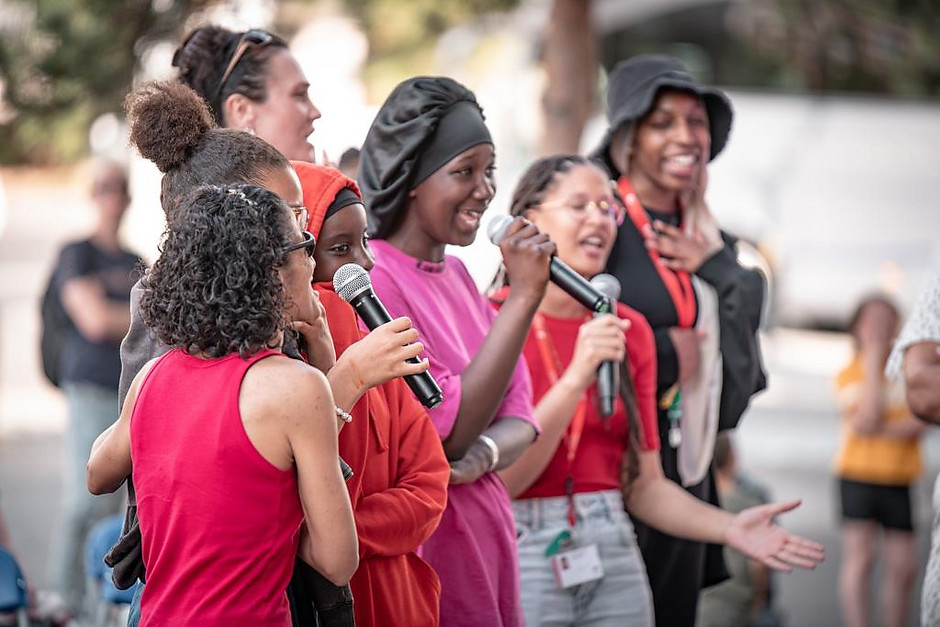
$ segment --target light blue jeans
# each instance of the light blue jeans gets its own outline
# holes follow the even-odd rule
[[[625,512],[619,490],[574,495],[578,523],[571,531],[576,547],[597,543],[605,575],[599,580],[566,589],[558,588],[548,557],[544,554],[548,546],[563,530],[568,529],[568,499],[564,497],[515,500],[513,506],[517,527],[521,582],[522,607],[528,627],[545,626],[650,627],[654,624],[652,599],[644,564],[637,545],[632,523]]]
[[[92,496],[87,489],[86,467],[92,445],[97,436],[115,421],[118,415],[117,391],[96,384],[66,382],[63,387],[68,407],[68,422],[65,433],[64,444],[62,488],[63,517],[58,533],[54,536],[50,556],[52,578],[73,614],[81,614],[85,608],[85,593],[84,546],[87,534],[96,521],[119,511],[123,499],[121,491],[103,496]]]

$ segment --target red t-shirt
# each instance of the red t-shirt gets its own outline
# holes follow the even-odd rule
[[[620,489],[622,460],[628,443],[627,416],[623,402],[618,397],[615,414],[604,420],[598,413],[596,399],[596,384],[587,389],[588,396],[583,431],[572,466],[575,493],[582,493]],[[656,353],[653,332],[642,314],[618,302],[617,315],[621,318],[630,320],[631,326],[626,332],[626,346],[629,366],[633,376],[640,415],[640,442],[642,449],[648,451],[659,450],[660,445],[655,395],[656,389]],[[565,496],[565,479],[568,475],[568,449],[564,438],[542,475],[518,499]],[[563,319],[541,314],[561,365],[560,375],[572,360],[579,328],[587,321],[586,317]],[[536,405],[552,386],[534,331],[530,329],[524,349],[524,355],[530,371],[533,387],[533,399]]]
[[[264,459],[247,436],[239,411],[239,394],[243,376],[254,362],[277,353],[266,349],[244,361],[236,354],[217,359],[199,359],[177,349],[164,354],[145,377],[136,400],[130,426],[130,440],[144,563],[148,574],[142,600],[141,627],[149,625],[251,626],[284,627],[291,624],[286,590],[293,568],[302,516],[295,469],[280,470]]]

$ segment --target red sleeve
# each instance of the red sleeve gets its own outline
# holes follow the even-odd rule
[[[619,317],[630,320],[631,325],[626,334],[626,348],[634,380],[642,434],[642,445],[645,451],[660,450],[660,443],[656,402],[657,376],[656,349],[653,331],[643,315],[635,310],[621,304],[617,307]]]
[[[361,560],[373,556],[397,556],[413,551],[426,541],[437,527],[446,506],[450,469],[444,453],[440,438],[423,407],[415,400],[402,379],[396,379],[384,385],[390,412],[397,412],[401,435],[398,444],[397,475],[394,487],[365,496],[356,504],[355,515]]]

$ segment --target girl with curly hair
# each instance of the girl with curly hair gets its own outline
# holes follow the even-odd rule
[[[125,103],[130,129],[130,140],[141,155],[155,163],[164,175],[161,184],[161,201],[171,225],[179,213],[178,201],[200,185],[226,185],[234,183],[248,183],[268,189],[282,198],[292,210],[299,224],[306,225],[308,218],[298,180],[288,161],[272,146],[256,136],[232,129],[218,128],[205,102],[192,90],[176,81],[147,83],[130,94]],[[409,365],[404,361],[421,349],[407,346],[412,329],[410,323],[399,321],[369,334],[337,360],[322,307],[318,307],[317,315],[309,319],[295,318],[291,323],[299,335],[307,361],[325,373],[330,382],[336,406],[348,413],[367,389],[396,377],[426,369],[427,364]],[[120,398],[122,405],[133,378],[146,362],[164,353],[169,348],[152,331],[141,315],[140,300],[142,289],[138,283],[131,295],[131,327],[121,346],[122,368]],[[292,590],[298,595],[294,617],[298,625],[318,619],[312,615],[309,603],[300,602],[311,593],[321,621],[327,620],[324,611],[341,621],[352,616],[352,602],[348,594],[334,590],[315,573],[300,565]],[[129,572],[131,580],[144,577],[144,567],[134,551],[128,551],[118,572]],[[137,605],[132,603],[129,625],[136,625]],[[132,482],[128,486],[133,508]],[[131,509],[127,521],[135,519]]]
[[[351,507],[338,464],[336,412],[329,382],[317,369],[279,353],[284,335],[291,332],[290,319],[315,317],[319,307],[310,288],[314,239],[300,230],[289,208],[273,192],[244,185],[204,188],[181,202],[164,240],[162,254],[147,277],[141,305],[146,322],[171,350],[146,364],[134,379],[120,418],[95,441],[88,467],[88,487],[94,494],[112,490],[132,471],[138,497],[143,556],[148,580],[142,598],[142,624],[267,625],[282,627],[291,620],[286,590],[296,554],[336,584],[348,582],[358,563],[358,545]]]

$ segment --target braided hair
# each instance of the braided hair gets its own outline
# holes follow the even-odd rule
[[[522,216],[527,211],[539,205],[549,191],[553,189],[559,178],[577,166],[591,166],[603,168],[594,161],[580,155],[556,155],[537,160],[525,171],[514,189],[509,211],[512,216]],[[625,405],[628,416],[628,437],[627,448],[622,467],[621,485],[626,494],[634,481],[639,475],[639,462],[638,453],[640,449],[641,433],[640,417],[632,375],[625,360],[620,364],[620,395]],[[491,285],[491,292],[508,284],[505,268],[501,265]]]

